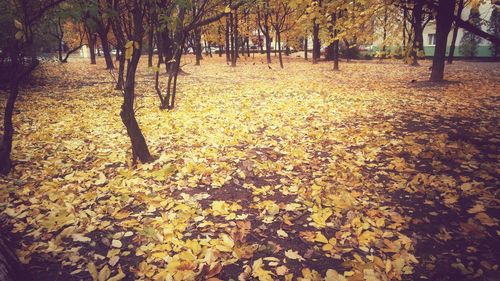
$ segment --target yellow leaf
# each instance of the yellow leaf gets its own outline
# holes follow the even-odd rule
[[[301,261],[306,260],[303,257],[298,254],[298,252],[291,250],[287,250],[286,252],[285,250],[285,255],[287,258]]]
[[[288,234],[284,231],[281,229],[277,230],[277,232],[278,236],[284,238],[288,237]]]
[[[125,44],[125,48],[127,49],[131,48],[134,44],[134,41],[129,41]]]
[[[91,262],[87,264],[87,269],[92,278],[93,281],[97,281],[98,279],[98,273],[95,264],[92,262]]]
[[[118,274],[108,279],[107,281],[117,281],[121,280],[127,276],[123,273],[123,272],[120,266],[118,269]]]
[[[229,5],[227,5],[224,10],[224,13],[229,14],[227,13],[231,13],[231,9]]]
[[[484,205],[480,204],[482,203],[478,203],[476,204],[471,208],[467,211],[468,213],[473,214],[481,212],[484,212],[485,210]]]
[[[111,272],[108,266],[106,264],[100,271],[98,277],[98,281],[106,281],[109,277],[111,273]]]
[[[262,258],[261,258],[253,262],[252,269],[252,276],[256,278],[260,281],[273,281],[274,279],[272,276],[272,272],[268,271],[263,268],[263,262]]]
[[[232,250],[234,246],[234,240],[226,234],[221,234],[221,241],[222,243],[216,245],[216,247],[219,251],[226,252],[232,252]]]
[[[23,38],[24,37],[24,33],[21,29],[20,31],[16,32],[15,37],[16,40],[19,40]]]
[[[19,29],[23,29],[23,26],[21,22],[16,19],[15,18],[14,23],[16,28]]]
[[[375,221],[375,225],[378,227],[383,227],[385,224],[385,220],[384,218],[380,218]]]
[[[122,242],[119,240],[113,239],[111,245],[116,248],[121,248],[122,246]]]
[[[324,244],[328,243],[328,239],[320,232],[318,231],[316,234],[315,241],[323,243],[326,243]]]
[[[326,281],[347,281],[347,280],[344,276],[339,274],[336,270],[330,269],[328,269],[326,273],[325,280]]]
[[[287,274],[288,272],[288,268],[285,266],[283,265],[276,268],[276,274],[280,276],[283,276]]]
[[[333,245],[329,244],[325,244],[324,246],[323,244],[322,250],[327,251],[329,251],[333,249]]]

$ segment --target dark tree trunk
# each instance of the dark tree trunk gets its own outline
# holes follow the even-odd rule
[[[351,58],[351,51],[353,50],[351,50],[349,41],[346,39],[344,39],[344,43],[346,46],[346,62],[349,62]]]
[[[162,32],[164,32],[159,30],[156,33],[157,50],[158,60],[160,64],[163,64],[164,62],[164,44],[162,36]]]
[[[453,20],[453,13],[455,1],[453,0],[439,0],[439,5],[437,9],[436,24],[436,42],[435,51],[433,59],[432,70],[430,78],[430,81],[437,82],[443,81],[445,64],[446,54],[446,47],[447,39]]]
[[[154,32],[153,28],[152,19],[151,21],[148,32],[148,67],[152,67],[153,66],[153,62],[154,44]]]
[[[334,71],[338,71],[339,69],[339,41],[338,39],[334,41],[333,46],[333,51],[334,65],[333,69]]]
[[[63,63],[67,63],[67,61],[70,55],[75,52],[79,50],[83,45],[79,45],[81,46],[78,46],[70,50],[69,49],[67,53],[66,53],[64,58],[62,58],[61,62]]]
[[[34,70],[38,64],[38,60],[34,60],[24,71],[18,61],[19,54],[11,55],[12,68],[11,68],[13,77],[10,83],[10,88],[5,107],[4,114],[3,134],[0,145],[0,174],[8,174],[12,168],[11,154],[13,137],[14,132],[13,119],[14,107],[19,91],[19,83]]]
[[[108,31],[104,28],[104,29],[99,31],[98,33],[101,40],[103,52],[103,55],[105,59],[106,65],[106,69],[114,69],[113,61],[111,56],[110,51],[109,44],[107,36]]]
[[[249,37],[246,37],[245,42],[246,40],[247,50],[247,56],[250,57],[250,41]]]
[[[271,60],[271,41],[269,33],[267,33],[266,35],[265,33],[266,49],[266,54],[267,62],[269,65],[272,61]]]
[[[229,16],[230,34],[230,44],[231,48],[230,55],[230,62],[232,67],[236,66],[236,59],[235,40],[235,33],[234,26],[235,28],[234,21],[234,16],[232,12]]]
[[[447,61],[448,64],[452,64],[454,57],[455,47],[459,28],[457,24],[455,23],[452,37],[452,41],[451,41],[449,53]],[[457,12],[457,16],[460,18],[464,7],[464,0],[459,0]]]
[[[326,50],[325,56],[325,60],[329,61],[333,61],[334,59],[334,47],[335,43],[333,42],[329,44]]]
[[[423,52],[423,34],[422,19],[423,1],[415,1],[413,12],[413,24],[412,22],[414,33],[413,40],[413,44],[411,52],[411,55],[413,59],[412,66],[419,66],[418,61],[419,53]]]
[[[316,21],[314,21],[313,26],[313,64],[316,64],[318,61],[319,60],[321,51],[320,50],[319,29],[319,24],[316,23]]]
[[[222,54],[224,50],[223,51],[223,46],[221,45],[219,45],[219,57],[222,57]]]
[[[12,143],[14,131],[12,117],[13,119],[13,113],[15,102],[17,98],[19,89],[19,84],[17,81],[13,81],[10,86],[10,91],[6,103],[4,114],[4,130],[0,147],[0,173],[4,175],[8,174],[12,168],[12,162],[10,157],[12,148]]]
[[[239,57],[239,40],[238,21],[238,11],[236,8],[234,11],[234,27],[233,31],[234,35],[234,52],[233,57],[234,65],[232,66],[236,66],[236,62],[238,57]]]
[[[119,60],[118,76],[117,81],[115,87],[116,90],[121,90],[123,89],[124,81],[124,76],[125,60],[125,56],[123,51],[121,50],[117,50],[117,54],[119,54]]]
[[[226,21],[225,40],[225,44],[226,62],[229,64],[231,61],[230,48],[230,27],[231,29],[230,21],[230,17],[226,16]]]
[[[278,54],[280,66],[282,68],[284,68],[283,63],[282,53],[281,42],[281,34],[279,30],[277,30],[276,33],[278,49]]]
[[[201,30],[198,28],[194,30],[194,43],[193,50],[195,53],[195,61],[196,59],[195,65],[198,66],[199,66],[201,61],[203,57],[202,57],[201,38]]]
[[[262,40],[261,36],[260,29],[257,29],[258,35],[258,45],[259,43],[260,53],[262,54],[264,53],[263,48]]]
[[[133,54],[130,60],[128,61],[127,66],[126,78],[124,86],[124,98],[120,114],[122,121],[126,128],[129,137],[131,141],[133,158],[134,164],[138,160],[143,163],[150,162],[152,159],[145,139],[135,117],[134,105],[135,95],[135,79],[137,67],[141,54],[143,30],[142,25],[142,19],[141,8],[135,7],[133,11],[133,20],[135,29],[133,37],[133,40],[139,43],[139,48],[133,50]]]
[[[58,38],[58,58],[59,62],[63,62],[63,55],[62,57],[63,49],[63,38]]]
[[[89,48],[91,64],[96,64],[96,56],[95,52],[96,38],[95,34],[93,34],[88,37],[93,39],[89,39]]]
[[[96,44],[96,36],[86,24],[85,28],[88,42],[88,44],[90,55],[91,64],[96,64],[95,46]]]
[[[12,248],[6,240],[0,236],[0,281],[29,281],[33,280],[33,279],[20,262]]]

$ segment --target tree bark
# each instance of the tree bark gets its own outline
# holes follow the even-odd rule
[[[94,34],[89,30],[88,33],[88,44],[90,55],[91,64],[96,64],[96,56],[95,51],[96,39],[96,35]]]
[[[454,6],[455,0],[439,0],[439,5],[437,9],[436,26],[436,44],[435,51],[433,59],[432,70],[430,78],[430,81],[435,82],[439,82],[443,81],[445,64],[446,52],[446,46],[448,34],[450,30],[453,20]]]
[[[423,2],[421,1],[415,1],[413,12],[413,22],[412,22],[414,33],[413,40],[413,44],[411,52],[411,56],[413,60],[411,65],[418,66],[418,60],[419,52],[423,51],[423,44],[422,46],[423,38],[422,18]]]
[[[262,54],[264,53],[263,48],[262,40],[261,35],[259,27],[257,30],[258,34],[258,42],[260,50],[261,55]]]
[[[239,58],[239,40],[238,19],[238,9],[235,9],[234,12],[234,47],[235,45],[234,54],[234,59],[235,63],[234,64],[236,65],[237,58]]]
[[[146,163],[152,160],[146,141],[135,117],[134,105],[135,95],[135,79],[137,67],[140,59],[141,54],[143,30],[142,25],[142,15],[140,7],[134,7],[132,12],[135,31],[134,30],[133,40],[139,44],[139,48],[133,50],[133,54],[127,65],[127,72],[124,87],[124,98],[120,114],[122,121],[125,126],[132,145],[133,162],[136,163],[137,159],[142,163]]]
[[[151,19],[148,33],[148,67],[152,67],[153,66],[153,62],[154,44],[154,33],[153,22]]]
[[[334,44],[333,49],[334,65],[333,70],[335,71],[339,71],[339,41],[338,39],[334,41],[333,46]]]
[[[316,64],[318,61],[320,57],[320,53],[321,53],[320,49],[319,30],[319,24],[315,23],[317,22],[315,20],[313,23],[313,64]]]
[[[231,61],[230,48],[230,19],[227,15],[226,17],[226,21],[225,40],[225,46],[226,62],[229,64]]]
[[[458,30],[459,28],[457,24],[455,22],[454,27],[453,34],[448,57],[447,62],[448,64],[452,64],[453,62],[455,49],[456,39],[457,41]],[[459,0],[457,12],[457,16],[460,18],[464,7],[464,0]]]
[[[284,68],[282,55],[281,40],[281,32],[278,30],[276,30],[277,44],[278,50],[278,54],[280,66],[282,68]]]
[[[201,30],[198,28],[194,30],[194,43],[193,50],[195,54],[195,65],[200,67],[201,61],[203,59],[202,55],[201,38]]]
[[[0,281],[29,281],[33,280],[32,276],[26,270],[17,257],[15,253],[9,245],[9,244],[5,239],[0,236]]]
[[[67,61],[70,55],[75,52],[79,50],[83,45],[79,45],[81,46],[78,46],[68,51],[65,56],[61,61],[63,63],[67,63]]]
[[[38,60],[33,60],[26,70],[21,70],[21,66],[18,61],[18,54],[16,54],[11,56],[12,68],[12,73],[13,77],[10,83],[9,95],[8,95],[5,107],[4,114],[3,134],[0,146],[0,174],[6,175],[11,171],[12,167],[11,155],[14,130],[13,121],[13,115],[15,104],[19,91],[19,83],[33,71],[38,64]],[[19,70],[21,74],[18,74]]]
[[[114,69],[113,61],[110,52],[109,44],[108,39],[108,31],[105,27],[102,27],[98,28],[98,33],[101,41],[103,53],[103,55],[105,59],[106,65],[106,69]]]

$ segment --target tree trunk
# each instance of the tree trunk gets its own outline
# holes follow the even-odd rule
[[[81,46],[78,46],[68,51],[65,56],[62,60],[61,62],[63,63],[67,63],[67,61],[70,55],[75,52],[79,50],[83,45],[79,45]]]
[[[230,64],[232,67],[236,66],[236,52],[235,47],[236,49],[235,42],[235,33],[234,26],[235,28],[234,21],[234,16],[232,12],[229,16],[230,34],[230,45],[231,49],[230,54]]]
[[[231,62],[230,47],[230,18],[226,16],[226,21],[225,40],[225,45],[226,61],[228,64]]]
[[[414,29],[413,44],[411,54],[413,61],[411,65],[418,66],[418,59],[419,53],[423,51],[423,34],[422,21],[422,17],[423,1],[415,1],[413,12],[413,31]]]
[[[261,29],[257,28],[258,36],[258,42],[260,50],[261,55],[262,54],[264,53],[263,48],[262,40],[260,30]]]
[[[277,44],[278,50],[278,54],[280,66],[282,68],[284,68],[283,63],[282,53],[281,42],[281,34],[279,30],[276,30]]]
[[[19,83],[33,71],[39,63],[35,59],[26,70],[19,70],[21,67],[18,61],[19,54],[11,55],[12,69],[12,73],[13,77],[10,83],[9,95],[8,95],[5,107],[4,114],[3,134],[0,146],[0,174],[8,174],[12,168],[11,153],[14,130],[13,123],[13,115],[15,103],[19,92]],[[23,71],[19,74],[17,74],[18,71]]]
[[[319,60],[321,51],[320,50],[319,29],[319,24],[315,23],[317,22],[315,20],[313,23],[313,64],[316,64],[318,61]]]
[[[10,157],[12,148],[12,143],[14,130],[13,125],[13,113],[15,102],[18,96],[19,86],[17,81],[13,81],[11,84],[9,94],[6,103],[4,114],[4,130],[0,147],[0,174],[7,175],[11,171],[12,167],[12,162]]]
[[[134,105],[135,95],[135,78],[137,67],[141,54],[141,46],[139,46],[139,49],[135,49],[133,54],[127,65],[127,73],[124,88],[124,98],[120,114],[122,121],[125,126],[132,145],[133,161],[135,164],[138,158],[139,162],[145,163],[150,162],[152,159],[144,137],[135,117]],[[141,17],[134,15],[136,26],[141,23]],[[141,45],[141,38],[134,38]],[[136,31],[140,34],[142,32]]]
[[[103,30],[102,29],[99,33],[99,36],[101,40],[104,58],[105,58],[106,65],[106,69],[114,69],[113,61],[111,56],[110,51],[109,44],[107,36],[107,32]]]
[[[125,55],[123,51],[121,50],[117,50],[117,54],[120,53],[119,56],[119,62],[118,75],[117,82],[115,86],[116,91],[117,90],[121,90],[123,89],[124,81],[124,77],[125,59]]]
[[[9,245],[9,244],[5,239],[0,236],[0,281],[29,281],[33,280],[32,276],[26,270],[22,265],[18,259],[15,253]]]
[[[338,39],[334,41],[333,46],[333,51],[334,65],[333,69],[334,71],[338,71],[339,69],[339,41]]]
[[[247,56],[250,57],[250,41],[249,37],[246,37],[245,41],[246,39],[247,51]]]
[[[95,37],[95,35],[93,35],[94,41],[91,43],[89,43],[89,48],[91,64],[96,64],[96,60],[95,47],[96,42]]]
[[[346,39],[344,39],[344,43],[346,46],[346,62],[350,62],[351,56],[351,52],[352,52],[349,41]]]
[[[328,45],[328,46],[325,53],[325,60],[328,61],[333,61],[335,57],[334,53],[334,49],[335,43],[333,42]]]
[[[193,50],[195,54],[195,64],[196,66],[200,66],[202,58],[201,38],[201,32],[199,28],[198,28],[194,30],[194,43]]]
[[[164,44],[162,36],[162,32],[164,31],[158,30],[156,33],[157,52],[158,58],[159,63],[162,64],[164,63]]]
[[[62,62],[63,60],[63,55],[62,57],[63,49],[63,38],[58,38],[58,58],[59,62]]]
[[[86,27],[87,33],[88,44],[90,55],[91,64],[96,64],[96,56],[95,51],[96,39],[96,35],[91,31],[89,27]]]
[[[239,40],[238,21],[238,11],[236,8],[234,11],[234,27],[233,31],[234,35],[234,52],[233,56],[234,66],[236,66],[237,57],[238,59],[239,57]]]
[[[435,82],[439,82],[443,81],[445,64],[447,39],[453,20],[454,0],[439,0],[439,5],[437,9],[436,24],[436,42],[435,51],[433,59],[432,70],[430,78],[430,81]]]
[[[148,67],[152,67],[153,66],[153,62],[154,44],[154,33],[152,21],[151,22],[148,32]]]
[[[451,43],[448,57],[447,62],[448,64],[452,64],[454,56],[456,42],[459,28],[457,24],[455,22],[454,27],[453,34]],[[464,0],[459,0],[457,12],[457,16],[460,18],[464,7]]]

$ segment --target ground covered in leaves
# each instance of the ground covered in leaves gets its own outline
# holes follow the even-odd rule
[[[427,83],[429,61],[418,67],[408,67],[399,62],[357,61],[341,64],[341,72],[332,72],[330,62],[316,65],[297,59],[286,59],[284,71],[273,65],[270,70],[261,57],[240,60],[238,67],[231,68],[220,58],[205,59],[198,68],[188,56],[184,70],[191,75],[180,77],[177,107],[172,111],[161,111],[154,89],[152,71],[143,64],[138,75],[137,116],[156,162],[131,168],[130,144],[119,116],[121,93],[113,90],[112,76],[102,68],[103,61],[96,66],[76,59],[65,65],[48,64],[38,70],[35,85],[23,90],[14,116],[16,131],[13,155],[17,165],[14,172],[0,182],[1,231],[16,243],[18,256],[40,280],[446,280],[499,280],[499,149],[500,137],[498,127],[500,69],[498,64],[459,62],[447,67],[448,84]]]

